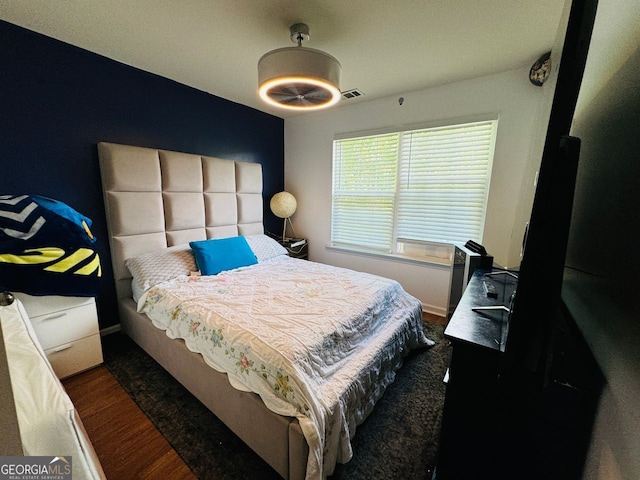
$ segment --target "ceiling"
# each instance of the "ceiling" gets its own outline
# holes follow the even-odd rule
[[[177,0],[1,0],[0,9],[1,19],[221,97],[285,118],[295,114],[262,104],[257,94],[257,62],[264,53],[277,48],[294,46],[289,37],[289,25],[302,22],[309,25],[311,39],[303,45],[325,51],[342,63],[342,90],[359,89],[365,96],[341,101],[345,105],[408,92],[530,65],[541,55],[552,48],[565,0]]]

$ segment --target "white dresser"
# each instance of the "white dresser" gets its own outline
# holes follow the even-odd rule
[[[18,292],[14,294],[22,303],[30,319],[40,343],[58,377],[63,378],[93,367],[103,362],[103,358],[95,300],[93,297],[33,296]]]

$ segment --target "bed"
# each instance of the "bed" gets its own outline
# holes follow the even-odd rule
[[[261,164],[103,142],[98,147],[111,254],[122,330],[190,391],[285,479],[321,479],[332,473],[336,463],[351,459],[350,438],[392,381],[408,350],[433,344],[423,334],[420,302],[404,292],[396,281],[288,257],[285,250],[264,234]],[[216,265],[222,259],[232,265]],[[213,275],[197,275],[197,269]]]

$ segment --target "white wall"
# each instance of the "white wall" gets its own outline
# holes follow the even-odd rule
[[[292,218],[297,236],[310,239],[310,258],[315,261],[367,271],[397,279],[410,292],[422,300],[426,311],[443,314],[447,305],[448,271],[430,269],[410,264],[330,251],[326,247],[330,242],[332,172],[332,142],[335,134],[443,121],[473,119],[483,115],[499,114],[499,121],[487,214],[482,241],[498,263],[508,267],[518,266],[524,226],[529,216],[536,167],[532,169],[531,164],[539,165],[539,158],[534,158],[536,144],[544,140],[536,137],[536,126],[545,88],[532,85],[528,80],[529,66],[511,71],[420,91],[403,93],[404,103],[400,105],[397,96],[350,105],[348,99],[336,108],[295,117],[285,121],[285,187],[298,199],[298,209]],[[526,205],[522,208],[520,199],[525,199]],[[531,58],[528,66],[537,59]]]

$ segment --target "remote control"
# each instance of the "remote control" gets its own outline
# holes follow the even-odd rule
[[[484,282],[483,280],[483,288],[486,296],[492,298],[497,298],[497,292],[495,287],[492,283],[485,280]]]

